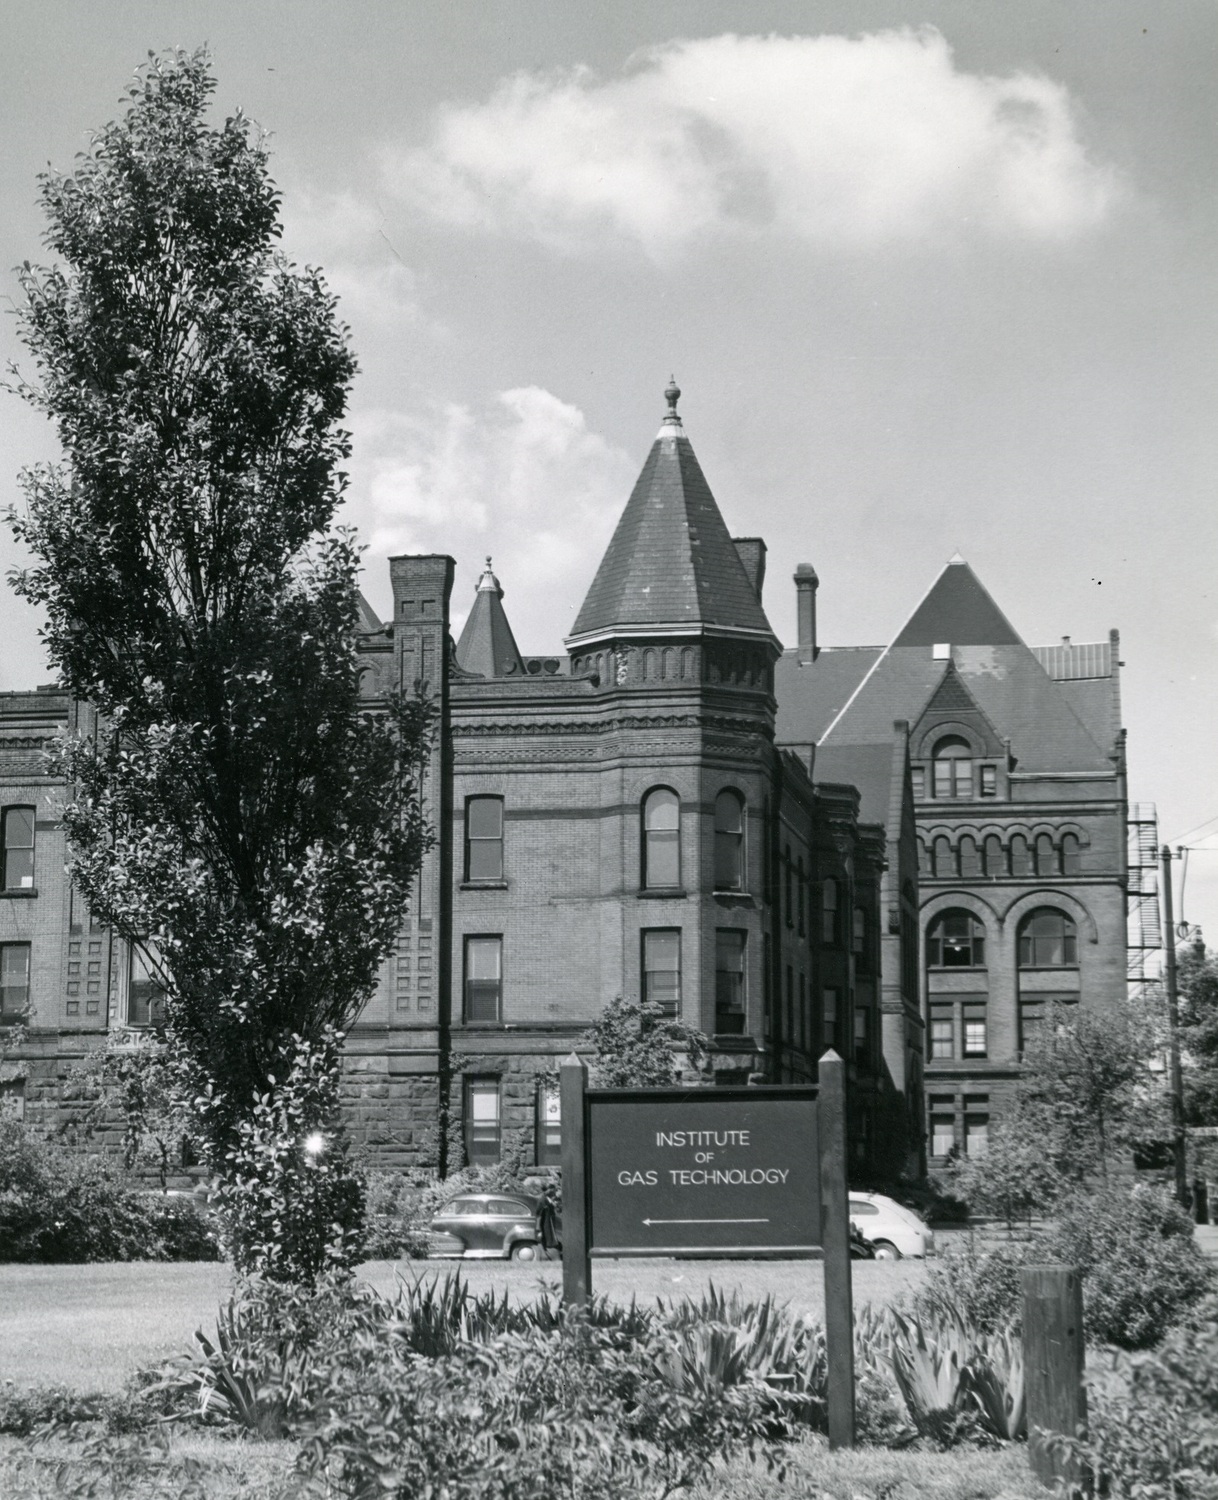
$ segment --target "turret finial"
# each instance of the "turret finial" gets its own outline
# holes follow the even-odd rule
[[[681,419],[677,411],[677,403],[682,393],[675,381],[675,376],[670,376],[670,381],[664,393],[669,409],[663,420],[663,428],[682,428]]]

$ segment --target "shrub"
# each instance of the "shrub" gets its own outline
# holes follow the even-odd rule
[[[1162,1190],[1141,1185],[1132,1189],[1106,1188],[1066,1204],[1041,1251],[1083,1270],[1086,1328],[1091,1339],[1133,1350],[1153,1346],[1215,1283],[1214,1270],[1196,1244],[1190,1217]]]
[[[1099,1493],[1115,1497],[1135,1497],[1139,1500],[1213,1500],[1218,1494],[1218,1300],[1210,1297],[1185,1324],[1174,1329],[1153,1353],[1135,1355],[1109,1354],[1105,1367],[1092,1367],[1088,1377],[1088,1437],[1083,1440],[1061,1440],[1058,1445],[1095,1476]]]
[[[988,1251],[980,1249],[974,1237],[970,1234],[961,1246],[952,1245],[932,1264],[925,1282],[913,1301],[914,1310],[921,1315],[940,1318],[957,1317],[981,1333],[990,1333],[1006,1327],[1019,1327],[1021,1315],[1020,1269],[1025,1263],[1044,1257],[1038,1241],[998,1246]]]
[[[362,1336],[330,1375],[320,1402],[318,1425],[301,1453],[301,1465],[318,1495],[410,1497],[443,1491],[448,1500],[492,1500],[573,1493],[599,1500],[668,1496],[697,1482],[717,1457],[744,1449],[771,1452],[768,1436],[783,1400],[758,1381],[742,1377],[726,1384],[684,1359],[678,1341],[660,1329],[627,1348],[577,1316],[557,1330],[505,1336],[488,1345],[464,1345],[440,1359],[423,1360],[396,1342]]]
[[[18,1122],[0,1122],[0,1260],[15,1262],[70,1263],[113,1260],[218,1259],[218,1246],[198,1208],[190,1200],[143,1193],[116,1175],[108,1163],[32,1138]]]

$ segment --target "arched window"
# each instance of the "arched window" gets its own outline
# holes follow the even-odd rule
[[[968,911],[954,910],[940,914],[931,924],[927,932],[926,949],[927,965],[933,968],[960,967],[975,968],[985,966],[985,932],[982,923]]]
[[[946,835],[938,835],[934,841],[934,873],[937,879],[953,878],[957,873],[955,857],[950,841]]]
[[[919,839],[918,846],[918,852],[919,874],[926,876],[931,876],[933,871],[930,851],[925,843]]]
[[[972,750],[968,742],[960,736],[946,736],[935,745],[933,753],[934,795],[936,799],[970,799],[973,794],[973,773]]]
[[[1076,925],[1064,912],[1050,908],[1042,908],[1035,911],[1025,918],[1019,927],[1018,960],[1020,968],[1059,967],[1076,967],[1078,962]]]
[[[1048,833],[1042,833],[1036,836],[1035,845],[1035,855],[1036,873],[1038,877],[1049,877],[1057,874],[1057,861],[1052,839]]]
[[[1013,877],[1029,876],[1033,874],[1031,853],[1027,838],[1022,834],[1016,833],[1011,835],[1010,844],[1010,872]]]
[[[670,788],[657,788],[648,793],[643,804],[643,857],[642,884],[644,888],[676,888],[680,886],[680,806],[678,797]]]
[[[984,841],[984,872],[987,877],[998,877],[1006,874],[1006,860],[1000,837],[995,834],[989,834]]]
[[[982,873],[981,856],[975,839],[971,835],[963,834],[959,841],[960,874],[962,878],[971,878],[980,877]]]
[[[1062,836],[1061,845],[1061,871],[1064,876],[1073,876],[1081,873],[1081,846],[1079,838],[1075,834],[1067,832]]]
[[[735,891],[744,889],[744,817],[742,800],[735,791],[726,790],[719,793],[715,803],[714,842],[714,886],[716,890]]]

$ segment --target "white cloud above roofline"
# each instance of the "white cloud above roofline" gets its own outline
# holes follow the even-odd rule
[[[632,244],[661,261],[706,236],[782,236],[834,251],[997,238],[1032,242],[1066,241],[1094,229],[1109,216],[1121,193],[1114,169],[1089,159],[1068,90],[1045,76],[1025,71],[999,77],[960,70],[944,36],[927,27],[847,36],[721,36],[672,42],[643,51],[617,76],[601,77],[586,67],[510,76],[483,102],[444,105],[436,114],[425,146],[384,152],[381,165],[388,189],[436,219],[468,230],[515,235],[569,253],[593,252],[609,241]]]

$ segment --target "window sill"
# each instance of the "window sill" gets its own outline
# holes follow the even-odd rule
[[[0,899],[29,899],[36,898],[39,893],[37,887],[27,888],[7,888],[0,891]]]
[[[943,965],[927,965],[929,973],[949,973],[953,972],[978,973],[988,972],[988,965]]]
[[[685,888],[675,887],[669,888],[647,888],[639,890],[637,897],[641,900],[665,900],[684,899],[688,896]]]
[[[460,882],[459,887],[460,891],[491,890],[508,890],[508,882],[504,880],[469,880]]]

